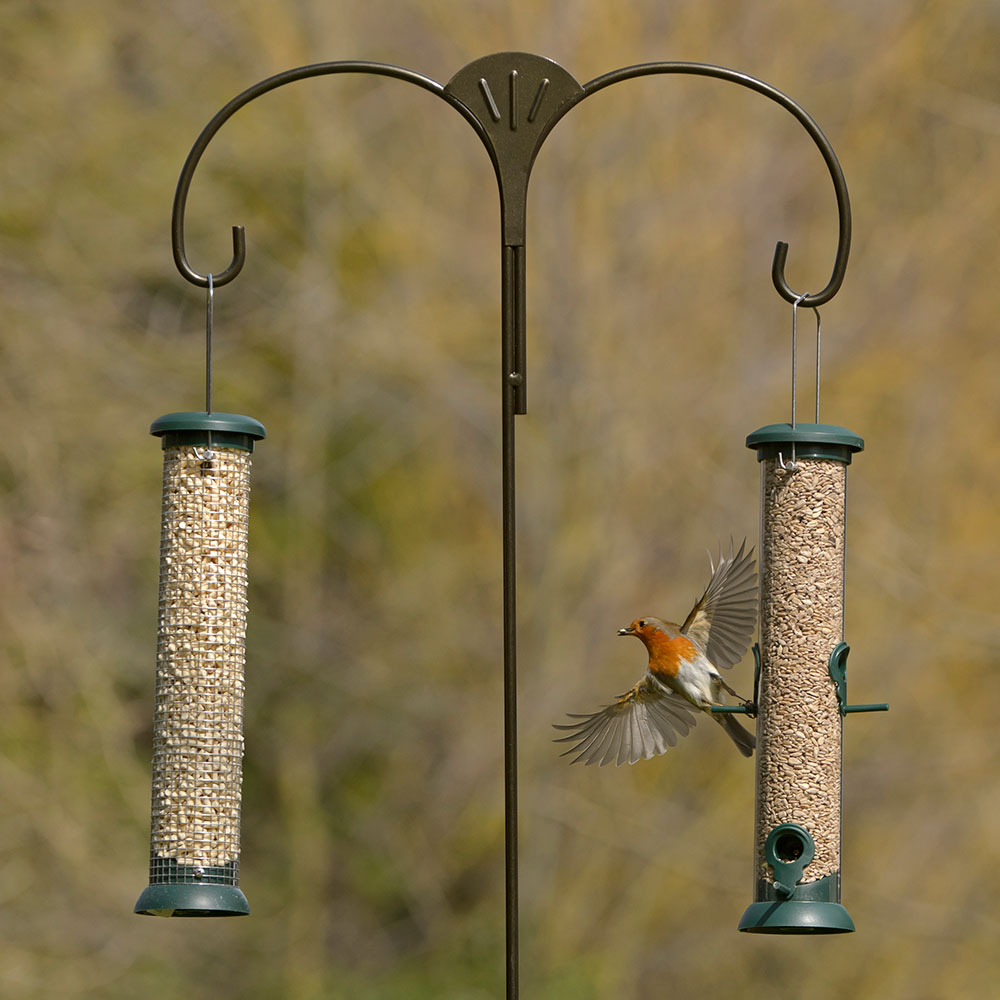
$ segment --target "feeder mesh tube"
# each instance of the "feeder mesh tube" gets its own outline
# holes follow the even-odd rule
[[[831,653],[844,636],[846,464],[829,459],[799,458],[795,471],[772,458],[761,461],[761,586],[760,625],[761,667],[759,702],[755,832],[755,872],[757,881],[774,882],[774,873],[764,856],[765,839],[778,823],[796,823],[808,830],[815,843],[815,858],[803,869],[802,884],[837,875],[838,901],[841,846],[842,717],[829,667]]]
[[[244,688],[250,452],[236,449],[186,446],[164,448],[164,460],[153,766],[150,883],[194,881],[238,885],[243,740],[242,729]]]

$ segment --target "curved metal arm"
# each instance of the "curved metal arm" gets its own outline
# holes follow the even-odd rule
[[[839,241],[832,275],[826,287],[818,293],[802,295],[789,287],[784,274],[788,245],[784,242],[777,242],[772,265],[772,280],[779,294],[789,302],[797,302],[801,305],[815,307],[828,302],[840,288],[846,272],[851,240],[851,214],[847,185],[839,162],[829,141],[813,118],[796,102],[781,91],[756,78],[725,67],[691,62],[654,62],[619,69],[599,77],[584,85],[584,96],[588,96],[615,83],[643,76],[672,73],[714,77],[736,83],[763,95],[776,102],[792,114],[808,132],[822,154],[832,178],[836,195],[839,215]]]
[[[207,146],[225,122],[244,106],[261,95],[291,82],[312,77],[348,72],[362,72],[405,80],[441,96],[444,90],[443,85],[424,75],[395,65],[364,61],[339,61],[307,65],[274,75],[245,90],[222,108],[211,120],[198,137],[183,166],[175,193],[172,217],[172,244],[175,263],[182,276],[192,283],[201,287],[208,287],[208,276],[198,273],[188,264],[184,243],[184,218],[188,193],[195,170]],[[244,226],[233,226],[233,257],[226,270],[212,276],[213,286],[217,288],[233,280],[240,272],[245,262],[246,252]]]
[[[788,301],[815,307],[828,302],[840,288],[846,272],[851,240],[851,215],[847,186],[838,160],[829,141],[812,117],[796,102],[781,91],[754,77],[725,67],[691,62],[655,62],[622,68],[601,76],[584,85],[577,96],[568,100],[551,115],[538,144],[561,117],[584,98],[615,83],[644,76],[673,73],[713,77],[733,82],[766,96],[789,111],[809,133],[823,156],[834,184],[839,214],[839,241],[832,275],[826,287],[820,292],[802,295],[789,286],[784,275],[788,249],[786,242],[777,242],[772,265],[772,280],[779,294]],[[442,84],[417,72],[394,65],[367,61],[337,61],[302,66],[270,77],[245,90],[221,109],[201,132],[184,163],[175,194],[172,218],[172,242],[175,265],[186,280],[201,287],[208,287],[208,277],[194,270],[188,262],[184,244],[184,218],[188,193],[195,170],[207,146],[225,122],[241,108],[256,98],[287,83],[312,77],[348,72],[358,72],[391,77],[411,82],[445,99],[464,116],[485,141],[489,128],[462,101],[453,99]],[[233,257],[227,268],[220,273],[213,273],[213,283],[216,288],[226,284],[240,273],[246,257],[245,234],[243,226],[233,226]]]

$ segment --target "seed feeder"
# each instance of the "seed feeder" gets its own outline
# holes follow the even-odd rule
[[[151,884],[136,906],[139,912],[184,915],[223,915],[249,912],[237,885],[245,595],[246,493],[250,451],[265,429],[250,418],[212,413],[210,399],[204,413],[171,414],[153,424],[165,447],[164,521],[154,762]],[[800,296],[785,282],[786,243],[777,243],[771,276],[778,293],[794,307],[818,307],[833,298],[843,282],[850,248],[851,220],[847,186],[832,146],[811,116],[790,97],[761,80],[725,67],[687,62],[653,62],[616,69],[582,85],[551,59],[522,52],[504,52],[476,59],[444,84],[404,67],[365,61],[324,62],[295,68],[261,80],[221,107],[193,144],[178,181],[172,214],[172,248],[177,269],[189,283],[208,289],[210,332],[212,290],[237,278],[247,258],[244,228],[233,226],[233,256],[225,270],[202,275],[189,264],[184,245],[184,216],[193,175],[211,140],[235,113],[271,90],[314,77],[360,72],[411,84],[435,96],[463,117],[485,146],[496,175],[500,198],[501,513],[502,519],[506,997],[518,994],[518,912],[516,646],[515,416],[526,413],[526,212],[529,175],[543,142],[564,116],[592,94],[641,77],[685,74],[732,83],[766,97],[792,115],[815,142],[833,181],[839,217],[838,249],[829,283],[821,291]],[[839,876],[839,851],[829,845],[840,836],[827,830],[793,798],[790,812],[780,802],[785,757],[791,752],[769,728],[789,718],[824,739],[832,726],[781,713],[783,686],[772,678],[790,659],[794,668],[814,670],[813,654],[805,643],[799,659],[796,628],[777,588],[765,605],[760,695],[764,750],[757,782],[762,791],[758,828],[765,831],[758,847],[759,900],[769,907],[805,903],[809,885]],[[782,587],[786,556],[806,558],[806,564],[839,573],[823,584],[842,603],[843,519],[836,506],[838,482],[829,465],[844,467],[861,442],[848,432],[815,442],[821,430],[793,424],[791,429],[751,440],[760,446],[763,474],[777,504],[793,497],[789,524],[768,513],[763,537],[765,588]],[[845,685],[842,617],[823,606],[800,621],[823,625],[823,655],[840,670],[837,692]],[[816,542],[814,525],[795,521],[815,493],[828,534],[829,550]],[[839,718],[824,688],[823,711],[835,715],[836,741],[822,751],[838,759],[836,794],[839,806]],[[786,479],[788,450],[802,477],[790,485]],[[749,929],[777,929],[767,915],[758,915]],[[825,903],[840,899],[838,880],[834,891],[827,884]],[[775,449],[782,472],[768,472]],[[817,480],[831,480],[828,496]]]
[[[255,441],[265,437],[264,426],[251,417],[211,411],[211,298],[209,294],[206,412],[175,412],[158,418],[149,430],[163,442],[163,475],[156,680],[153,737],[151,827],[149,884],[136,902],[135,913],[159,916],[236,916],[250,913],[247,899],[238,887],[243,740],[242,732],[247,601],[247,537],[251,455]]]
[[[748,436],[747,447],[756,449],[761,470],[760,597],[759,645],[755,647],[757,732],[754,901],[744,914],[738,928],[746,932],[807,934],[854,931],[854,923],[841,901],[841,792],[843,716],[849,712],[884,710],[886,705],[846,705],[845,583],[847,466],[864,445],[861,438],[843,427],[819,423],[819,320],[817,311],[816,423],[795,422],[795,304],[793,308],[793,422],[762,427]]]

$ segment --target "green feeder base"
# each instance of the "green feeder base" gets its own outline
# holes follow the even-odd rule
[[[134,912],[138,914],[166,917],[209,917],[250,915],[249,904],[243,892],[235,886],[204,884],[182,884],[158,883],[149,885],[139,897]]]
[[[853,921],[845,907],[839,903],[811,900],[772,900],[752,903],[746,910],[739,924],[739,931],[751,933],[786,934],[824,934],[853,932],[855,928]]]

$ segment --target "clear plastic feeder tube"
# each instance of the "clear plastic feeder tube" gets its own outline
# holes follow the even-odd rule
[[[748,437],[747,446],[757,448],[761,469],[761,528],[760,671],[758,701],[754,867],[755,902],[744,916],[741,930],[786,933],[853,931],[850,916],[840,903],[841,837],[842,717],[836,684],[830,674],[830,658],[844,638],[844,602],[847,490],[847,464],[864,443],[846,429],[816,424],[785,425],[763,428]]]

